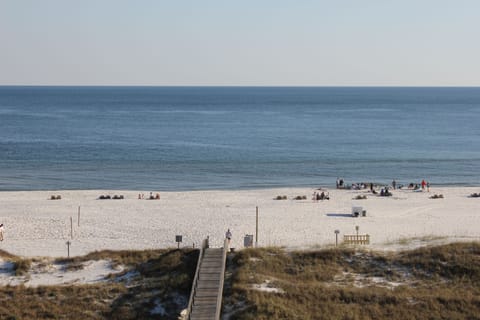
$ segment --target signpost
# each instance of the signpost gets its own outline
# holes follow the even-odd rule
[[[69,258],[70,257],[69,250],[71,243],[72,242],[68,241],[66,242],[67,246],[67,257]]]
[[[338,246],[338,235],[340,232],[338,229],[334,231],[336,236],[336,246]]]
[[[176,238],[177,245],[178,250],[180,245],[180,244],[182,241],[182,235],[176,235],[175,240]]]

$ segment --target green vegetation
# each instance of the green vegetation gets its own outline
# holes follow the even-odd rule
[[[114,251],[107,251],[95,252],[82,257],[78,257],[70,259],[58,259],[56,263],[65,263],[65,270],[75,271],[82,268],[82,262],[92,260],[108,259],[114,264],[123,265],[126,270],[120,274],[111,274],[106,282],[92,285],[44,286],[33,288],[29,288],[22,286],[13,286],[0,287],[0,319],[178,319],[181,310],[186,308],[198,257],[198,250],[188,249],[178,250]],[[3,259],[12,261],[14,265],[14,271],[16,275],[25,274],[31,266],[33,261],[16,257],[5,252],[0,252]],[[160,304],[159,313],[151,312]]]
[[[458,243],[444,246],[421,248],[416,250],[392,254],[383,254],[347,249],[333,249],[311,252],[287,252],[277,248],[255,249],[244,250],[229,257],[225,292],[224,311],[231,315],[230,319],[431,319],[480,319],[480,243]],[[258,290],[261,284],[269,290]]]

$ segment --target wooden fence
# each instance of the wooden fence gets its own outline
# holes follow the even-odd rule
[[[363,235],[344,235],[344,239],[343,243],[345,244],[364,245],[370,244],[370,236],[367,234]]]

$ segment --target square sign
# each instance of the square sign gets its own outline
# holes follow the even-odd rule
[[[182,235],[176,235],[176,242],[180,243],[181,241],[182,243]]]

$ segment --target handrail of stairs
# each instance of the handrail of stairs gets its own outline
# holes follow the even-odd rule
[[[186,318],[190,320],[190,315],[192,310],[193,302],[193,300],[197,286],[198,281],[198,277],[201,263],[205,250],[209,245],[209,241],[208,237],[202,241],[202,245],[201,245],[197,263],[197,265],[194,278],[192,283],[192,287],[191,291],[188,305]]]
[[[220,319],[222,302],[223,296],[224,276],[225,274],[226,256],[229,249],[229,244],[228,239],[225,239],[223,248],[222,257],[223,261],[222,262],[221,276],[218,295],[217,298],[217,305],[215,319]]]

